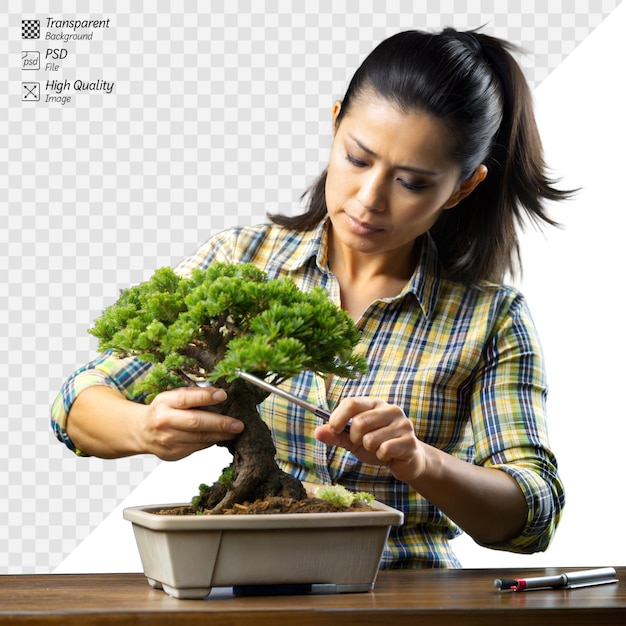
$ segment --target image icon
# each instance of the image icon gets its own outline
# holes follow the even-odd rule
[[[40,82],[23,82],[22,101],[40,101]]]
[[[40,70],[40,51],[22,51],[22,70]]]
[[[40,39],[40,20],[22,20],[22,39]]]

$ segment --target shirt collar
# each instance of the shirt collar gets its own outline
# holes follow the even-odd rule
[[[384,300],[390,302],[402,299],[411,293],[416,299],[427,317],[434,307],[439,283],[437,268],[438,260],[436,247],[429,233],[422,236],[421,245],[418,261],[414,273],[401,292],[397,296]],[[290,271],[298,270],[314,256],[318,270],[326,274],[331,273],[328,264],[328,228],[329,220],[327,216],[314,230],[299,234],[301,238],[298,254],[285,255],[284,259],[277,259],[285,270]]]
[[[289,271],[294,271],[299,269],[312,258],[315,257],[318,268],[322,273],[329,273],[328,262],[328,216],[313,230],[297,234],[301,238],[298,248],[297,254],[293,254],[293,249],[286,251],[287,253],[281,263],[283,268]]]
[[[402,297],[409,293],[413,294],[427,317],[434,308],[438,292],[440,279],[438,277],[438,256],[436,246],[429,233],[425,233],[421,238],[421,246],[418,261],[414,273],[398,297]]]

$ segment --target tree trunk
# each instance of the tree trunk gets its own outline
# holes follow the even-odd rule
[[[246,427],[236,439],[224,443],[233,456],[233,477],[232,484],[226,487],[219,483],[214,484],[210,489],[202,494],[197,506],[216,514],[222,512],[238,503],[250,502],[272,496],[289,497],[299,500],[306,498],[306,492],[300,481],[283,471],[277,466],[275,458],[276,452],[270,430],[260,417],[257,406],[268,394],[239,378],[224,387],[229,397],[220,407],[220,412],[242,421]]]

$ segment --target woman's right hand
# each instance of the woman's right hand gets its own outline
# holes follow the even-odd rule
[[[220,388],[189,387],[165,391],[156,396],[147,409],[145,420],[140,435],[145,444],[146,450],[164,460],[171,461],[183,458],[194,452],[206,448],[219,442],[232,439],[243,430],[244,425],[241,421],[201,408],[221,403],[226,399],[226,393]]]
[[[67,418],[66,431],[76,448],[85,454],[102,458],[117,458],[140,454],[153,454],[164,460],[178,460],[221,441],[231,440],[244,429],[244,425],[241,421],[210,411],[205,408],[223,402],[226,397],[224,390],[216,388],[193,387],[170,390],[157,395],[150,405],[146,405],[128,400],[117,390],[109,386],[95,385],[84,390],[77,396]]]

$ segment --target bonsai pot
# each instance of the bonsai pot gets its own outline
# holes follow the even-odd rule
[[[158,515],[152,512],[176,507],[180,504],[132,507],[124,510],[124,518],[132,523],[145,575],[150,585],[178,598],[201,599],[209,595],[213,587],[233,587],[234,593],[341,593],[370,591],[374,586],[380,561],[391,526],[403,523],[402,513],[374,500],[370,505],[373,510],[348,512],[247,515]]]

